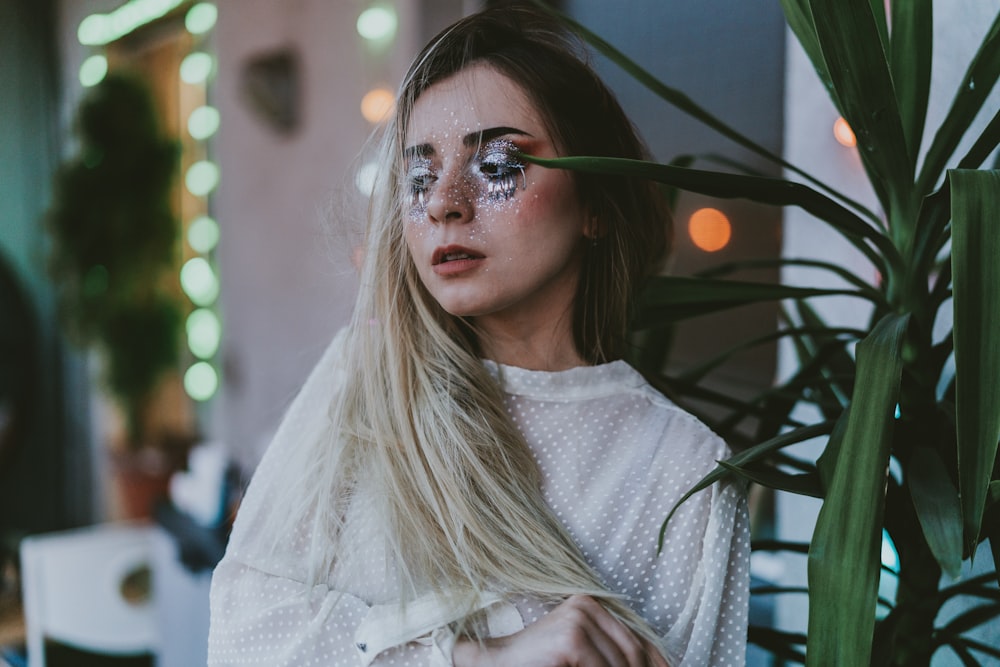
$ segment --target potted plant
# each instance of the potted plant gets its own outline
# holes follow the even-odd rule
[[[61,165],[55,176],[54,201],[46,221],[52,238],[51,273],[57,285],[60,315],[71,340],[97,351],[103,367],[103,381],[124,416],[124,460],[139,460],[163,468],[163,454],[184,455],[171,446],[184,438],[152,431],[149,415],[159,384],[178,364],[183,302],[176,286],[175,266],[179,245],[179,223],[174,211],[174,183],[180,151],[177,142],[161,133],[152,96],[142,80],[114,72],[88,91],[79,107],[75,127],[78,143],[76,154]]]
[[[810,545],[766,545],[808,552],[808,637],[769,628],[751,628],[751,639],[783,658],[812,665],[927,665],[938,650],[952,650],[965,665],[978,665],[976,655],[1000,660],[1000,647],[975,641],[964,632],[1000,616],[997,573],[955,582],[963,562],[989,537],[995,566],[1000,570],[1000,470],[996,458],[1000,429],[1000,247],[1000,170],[983,168],[1000,141],[1000,113],[996,114],[964,154],[957,149],[1000,75],[1000,16],[994,21],[962,81],[955,81],[954,103],[920,160],[930,82],[931,1],[892,2],[888,18],[883,3],[864,0],[782,0],[786,18],[841,113],[857,134],[860,156],[883,213],[877,214],[771,154],[654,77],[590,31],[565,17],[591,44],[664,99],[746,147],[783,165],[789,180],[608,158],[527,159],[548,166],[653,179],[671,187],[718,197],[737,197],[782,206],[798,206],[833,228],[863,253],[882,278],[877,285],[825,260],[769,258],[721,268],[710,276],[653,279],[640,302],[634,329],[657,333],[682,319],[764,300],[787,300],[786,319],[776,335],[746,343],[742,348],[784,337],[793,343],[801,361],[796,374],[751,400],[717,394],[698,384],[708,370],[726,360],[728,352],[682,376],[665,376],[659,354],[636,355],[674,396],[714,401],[729,414],[709,421],[741,450],[690,492],[694,493],[723,476],[736,475],[778,491],[822,498],[823,503]],[[804,264],[832,272],[847,282],[843,290],[812,289],[721,279],[724,274],[747,265],[791,266]],[[860,330],[824,322],[810,305],[810,298],[845,293],[872,304],[870,325]],[[894,600],[878,600],[882,529],[889,533],[899,555],[898,590]],[[981,598],[982,604],[942,625],[937,619],[942,606],[958,594]],[[787,447],[819,437],[826,442],[818,461],[791,455]],[[800,402],[816,406],[823,417],[818,423],[798,423],[790,414]],[[953,329],[942,339],[931,336],[941,312]],[[756,430],[749,437],[737,428],[746,416],[756,418]],[[647,333],[642,344],[654,350],[667,344]]]

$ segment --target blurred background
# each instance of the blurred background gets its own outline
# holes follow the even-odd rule
[[[210,568],[218,556],[239,490],[257,463],[289,402],[337,329],[347,322],[356,287],[353,257],[373,167],[368,164],[365,141],[388,109],[405,67],[422,44],[458,17],[491,3],[475,0],[0,0],[0,567],[0,646],[21,646],[27,640],[20,594],[30,576],[17,557],[24,538],[58,532],[79,537],[101,527],[140,526],[139,551],[165,548],[192,590],[186,603],[200,610]],[[562,0],[553,3],[763,147],[871,201],[854,147],[804,57],[787,35],[779,3],[769,0],[670,2],[659,0]],[[688,274],[725,261],[810,252],[863,267],[862,261],[814,228],[804,231],[774,208],[682,194],[676,204],[674,273]],[[659,161],[723,156],[773,176],[779,169],[673,109],[603,58],[594,56],[594,65],[617,94]],[[698,319],[676,332],[670,363],[682,365],[776,327],[776,306],[764,305],[745,312]],[[779,349],[764,346],[735,359],[711,377],[717,387],[743,396],[767,386],[781,369]],[[779,510],[757,499],[754,530],[773,531]],[[971,29],[945,18],[942,29]],[[776,273],[760,271],[758,280],[778,280]],[[202,611],[186,615],[203,627]],[[29,617],[45,606],[29,602]],[[167,646],[162,630],[152,642]]]

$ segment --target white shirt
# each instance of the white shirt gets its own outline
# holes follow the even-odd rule
[[[749,536],[745,496],[741,486],[716,484],[686,501],[667,525],[662,553],[657,554],[657,538],[664,518],[682,495],[729,454],[725,444],[705,426],[662,396],[625,362],[555,372],[532,371],[485,362],[505,387],[507,410],[527,440],[541,470],[545,499],[609,589],[619,593],[664,637],[663,646],[672,667],[731,667],[745,664],[749,573]],[[438,667],[451,664],[451,616],[432,599],[421,599],[402,610],[395,602],[395,581],[387,573],[384,554],[351,526],[365,526],[363,502],[345,529],[343,542],[353,547],[338,556],[337,572],[326,585],[308,586],[294,543],[284,552],[264,554],[257,528],[274,492],[275,469],[294,446],[326,429],[329,400],[342,378],[336,341],[323,357],[289,411],[253,478],[237,518],[227,551],[213,575],[209,665]],[[491,637],[510,634],[540,619],[548,610],[535,600],[486,597],[479,606],[486,611]]]

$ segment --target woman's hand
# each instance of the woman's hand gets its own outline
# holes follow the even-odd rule
[[[460,639],[454,647],[453,661],[457,667],[670,667],[657,649],[647,641],[639,637],[611,615],[595,600],[588,596],[577,595],[568,599],[537,622],[510,636],[487,640],[482,643],[467,639]]]

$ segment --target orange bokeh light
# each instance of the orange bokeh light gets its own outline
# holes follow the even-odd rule
[[[361,104],[361,112],[364,118],[369,122],[374,124],[383,120],[392,110],[394,103],[394,96],[391,90],[387,88],[375,88],[366,93],[363,98]]]
[[[727,246],[732,236],[732,226],[727,216],[719,210],[712,208],[703,208],[694,212],[691,216],[688,223],[688,233],[693,243],[700,249],[706,252],[715,252]]]
[[[846,147],[855,147],[857,142],[855,134],[847,122],[843,117],[839,117],[835,122],[833,128],[833,132],[836,139],[840,144]]]

